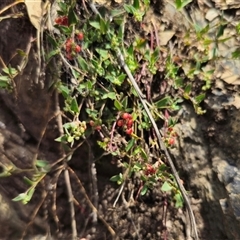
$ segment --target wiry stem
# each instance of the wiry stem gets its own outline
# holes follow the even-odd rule
[[[77,238],[77,229],[75,215],[74,203],[74,199],[71,185],[69,173],[68,169],[67,160],[69,160],[71,158],[72,154],[67,158],[66,154],[65,153],[63,149],[62,154],[62,155],[64,163],[64,177],[67,190],[69,203],[70,207],[71,217],[72,235],[72,240],[78,239]],[[59,114],[57,120],[58,128],[61,135],[65,134],[64,133],[63,127],[62,118],[61,114]],[[55,96],[56,100],[56,112],[58,112],[60,111],[59,106],[58,94],[56,90]]]

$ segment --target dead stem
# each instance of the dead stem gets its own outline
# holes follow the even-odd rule
[[[40,208],[43,204],[47,196],[47,192],[44,190],[42,196],[42,198],[38,205],[39,206],[36,206],[31,216],[30,220],[26,226],[22,234],[21,239],[22,240],[23,240],[23,239],[25,236],[27,232],[27,230],[29,227],[30,226],[33,224],[34,220],[36,217],[37,213],[38,213]]]
[[[56,200],[57,196],[56,198],[57,192],[57,187],[58,179],[63,170],[62,168],[60,169],[59,169],[57,173],[55,175],[54,179],[55,183],[53,183],[52,187],[51,191],[52,189],[53,194],[52,199],[53,197],[52,210],[51,208],[52,212],[52,213],[55,223],[57,227],[57,233],[59,230],[59,221],[60,223],[57,213]]]
[[[71,217],[72,235],[72,240],[75,240],[77,237],[77,229],[75,215],[74,203],[73,199],[74,199],[71,185],[70,178],[68,170],[67,160],[72,157],[72,153],[67,159],[67,157],[64,150],[62,148],[62,154],[64,165],[64,177],[67,190],[69,203],[70,207]],[[64,133],[62,119],[61,114],[58,114],[57,121],[59,131],[62,136]],[[59,100],[57,90],[56,93],[55,97],[56,103],[56,112],[58,112],[60,111],[59,104]]]
[[[94,158],[91,146],[88,140],[86,140],[87,146],[88,144],[89,154],[89,161],[90,173],[92,180],[92,190],[93,200],[94,206],[95,206],[97,210],[98,208],[99,196],[97,182],[97,173],[96,166],[94,160]],[[93,211],[93,224],[96,224],[97,222],[97,213]]]
[[[94,212],[98,215],[98,217],[103,223],[107,228],[111,235],[112,235],[113,239],[115,239],[116,235],[115,231],[112,228],[104,219],[98,212],[98,211],[93,204],[89,198],[87,193],[86,192],[85,188],[83,186],[81,181],[73,170],[69,167],[68,168],[70,172],[75,178],[78,184],[79,184],[80,190],[84,196],[86,200],[88,205],[92,210]]]
[[[71,218],[72,234],[72,240],[75,240],[77,237],[77,231],[75,215],[74,202],[74,200],[71,185],[69,173],[67,165],[64,167],[66,167],[64,171],[64,176],[67,189],[68,196],[69,200],[71,214]]]

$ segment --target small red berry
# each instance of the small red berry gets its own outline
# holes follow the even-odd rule
[[[68,26],[68,17],[66,16],[62,16],[64,17],[59,17],[55,19],[55,23],[59,25],[66,26]]]
[[[123,113],[122,116],[122,118],[126,120],[127,119],[128,119],[130,114],[128,113]]]
[[[56,24],[61,24],[62,23],[62,19],[59,17],[60,18],[56,18],[55,21]]]
[[[76,45],[75,48],[75,52],[78,53],[81,51],[81,47],[78,45]]]
[[[101,131],[101,126],[99,125],[94,128],[99,131],[100,129]]]
[[[121,119],[117,121],[117,125],[118,127],[122,127],[124,123],[123,120],[122,121]]]
[[[93,127],[95,123],[93,122],[95,121],[91,120],[89,121],[89,125]]]
[[[133,133],[133,129],[132,128],[128,128],[127,130],[126,128],[126,134],[131,135]]]
[[[83,41],[84,37],[84,34],[81,32],[76,35],[76,36],[78,40]]]
[[[174,145],[175,141],[174,138],[170,138],[168,141],[169,146],[170,145]]]
[[[62,18],[62,21],[61,25],[66,26],[70,25],[68,23],[68,18],[66,16]]]
[[[126,121],[127,127],[130,128],[131,128],[133,124],[133,121],[134,120],[130,119]]]
[[[70,52],[72,47],[73,42],[71,38],[67,39],[67,40],[65,44],[66,50],[68,52]]]
[[[68,53],[66,56],[67,59],[69,60],[73,60],[73,56],[72,55]]]
[[[145,170],[145,175],[148,175],[146,176],[151,175],[152,175],[156,173],[156,169],[155,168],[154,169],[152,165],[148,164],[147,165],[147,166]]]

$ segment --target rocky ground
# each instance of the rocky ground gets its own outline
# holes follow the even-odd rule
[[[209,44],[208,59],[205,63],[205,70],[215,69],[210,79],[211,87],[206,93],[206,97],[201,106],[207,112],[202,115],[196,114],[191,101],[183,101],[178,123],[175,127],[179,136],[177,144],[171,151],[180,176],[189,194],[196,219],[199,236],[201,240],[225,240],[240,239],[240,204],[239,145],[240,117],[239,113],[240,103],[239,93],[240,75],[239,59],[233,59],[232,53],[239,48],[239,34],[236,27],[239,23],[240,13],[240,5],[236,1],[204,0],[193,1],[183,11],[177,11],[174,7],[174,2],[169,0],[154,0],[145,18],[145,32],[152,23],[158,31],[164,60],[169,50],[186,76],[197,53],[201,56],[206,53],[203,45],[204,39],[197,40],[192,27],[197,24],[203,28],[209,23],[210,29],[204,36],[214,40]],[[111,207],[119,194],[119,187],[108,179],[121,170],[112,163],[111,156],[106,156],[96,165],[99,200],[98,204],[99,218],[96,223],[93,217],[94,213],[79,182],[71,175],[73,194],[80,204],[76,204],[76,217],[79,239],[112,239],[111,228],[115,231],[118,239],[173,239],[191,239],[188,219],[185,209],[176,209],[167,196],[155,189],[139,199],[134,201],[136,181],[130,181],[125,185],[123,193],[115,208]],[[30,168],[36,151],[40,159],[45,159],[52,163],[60,157],[58,145],[52,141],[59,135],[53,117],[56,112],[56,93],[33,82],[36,72],[36,48],[31,48],[29,61],[22,75],[16,78],[16,94],[8,94],[5,90],[0,92],[0,158],[2,174],[6,173],[6,169],[14,165],[20,168]],[[25,239],[64,239],[69,239],[71,235],[71,218],[63,173],[57,170],[50,173],[38,188],[31,202],[24,206],[10,200],[26,189],[21,173],[7,178],[0,178],[0,221],[1,239],[20,239],[27,228]],[[19,60],[11,58],[17,48],[26,49],[35,33],[27,19],[7,19],[0,22],[0,55],[4,62],[10,62],[13,67]],[[84,145],[76,151],[70,164],[82,182],[92,202],[94,200],[93,189],[93,176],[91,172],[91,166],[88,161],[92,152],[95,156],[100,153],[92,143]],[[217,41],[215,25],[221,21],[225,23],[222,38],[232,37],[226,41]],[[220,57],[216,61],[211,54],[216,46]],[[105,2],[98,0],[97,4],[112,7],[109,1]],[[193,83],[197,92],[203,83],[197,84],[196,78]],[[37,147],[38,140],[45,133],[40,148]],[[47,70],[46,81],[50,78]],[[4,4],[0,3],[0,10]]]

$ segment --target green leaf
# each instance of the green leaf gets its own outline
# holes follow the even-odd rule
[[[72,143],[74,141],[74,137],[72,136],[67,136],[67,141],[68,143]]]
[[[109,29],[109,24],[102,18],[100,18],[100,30],[102,34],[106,34]]]
[[[109,52],[106,50],[99,48],[94,49],[98,52],[96,53],[99,53],[100,56],[105,59],[109,58]]]
[[[166,181],[165,181],[161,188],[162,191],[167,192],[172,190],[172,186]]]
[[[79,78],[79,72],[77,71],[73,68],[71,68],[71,72],[72,72],[74,78],[77,79]]]
[[[209,32],[210,25],[208,23],[205,27],[201,28],[202,29],[198,32],[200,37],[203,37],[201,36]]]
[[[58,54],[59,54],[60,50],[59,52],[59,49],[54,49],[56,50],[53,50],[46,55],[46,60],[48,61],[54,56]]]
[[[141,164],[139,163],[135,163],[132,169],[133,171],[138,172],[143,168]]]
[[[165,97],[160,100],[156,102],[155,101],[155,106],[158,108],[166,108],[169,104],[170,101],[170,97],[166,96],[168,97]]]
[[[135,148],[132,154],[134,156],[140,153],[141,151],[141,147],[138,146],[136,149]]]
[[[167,166],[165,164],[161,164],[158,168],[159,173],[160,172],[163,172],[167,170]]]
[[[76,126],[74,122],[68,122],[63,125],[64,129],[71,129],[75,127],[73,126]]]
[[[238,23],[236,27],[237,34],[240,34],[240,23]]]
[[[207,46],[213,42],[213,40],[208,38],[206,38],[203,40],[203,44],[206,46]]]
[[[47,38],[47,42],[51,44],[53,47],[53,48],[57,48],[58,47],[58,43],[55,38],[51,37],[53,36],[48,35]]]
[[[56,28],[60,30],[62,32],[67,35],[70,35],[72,33],[72,29],[70,27],[64,26],[58,26],[57,24]]]
[[[175,4],[177,9],[180,10],[183,8],[188,4],[192,2],[192,0],[175,0]]]
[[[11,76],[13,76],[17,74],[18,72],[18,70],[14,68],[9,67],[9,72]]]
[[[147,40],[142,38],[137,38],[134,43],[134,47],[137,49],[143,49],[145,52],[144,53],[144,57],[146,57],[147,52],[146,54],[146,47],[145,49],[147,42]],[[150,59],[149,56],[148,59]],[[149,51],[148,52],[149,54]]]
[[[28,191],[26,196],[22,201],[23,204],[27,204],[31,199],[33,195],[34,191],[35,193],[35,188],[30,188],[29,191]]]
[[[217,38],[221,37],[224,33],[224,31],[227,26],[226,24],[224,25],[220,25],[219,30],[218,28]]]
[[[152,54],[151,55],[151,63],[153,64],[157,62],[160,56],[160,52],[159,48],[156,48]]]
[[[58,4],[58,5],[63,13],[62,14],[62,15],[66,15],[64,14],[66,13],[68,9],[68,5],[64,2],[59,1]]]
[[[0,178],[5,177],[11,176],[11,173],[10,173],[4,169],[3,168],[0,174]]]
[[[5,82],[10,80],[8,76],[0,76],[0,80]]]
[[[78,91],[81,95],[86,96],[90,93],[90,90],[92,90],[93,85],[92,83],[88,81],[89,82],[82,83],[84,84],[79,84],[79,86],[77,88]]]
[[[175,0],[175,5],[177,9],[180,9],[182,5],[182,1],[180,0]]]
[[[119,175],[115,175],[111,177],[110,180],[111,181],[116,182],[120,179]]]
[[[141,190],[140,195],[141,193],[141,197],[142,196],[146,194],[148,190],[148,186],[145,184]]]
[[[127,109],[128,105],[128,96],[127,96],[123,98],[122,103],[124,109]]]
[[[17,54],[18,54],[23,57],[26,57],[28,55],[21,49],[17,49]]]
[[[148,160],[148,156],[144,149],[142,148],[140,148],[141,153],[141,157],[142,156],[144,160]]]
[[[9,83],[5,81],[1,81],[0,79],[0,88],[8,88],[9,87]]]
[[[140,1],[138,0],[134,0],[133,5],[134,8],[136,9],[140,9]]]
[[[67,87],[61,84],[58,88],[66,100],[66,97],[67,99],[70,94],[70,89]]]
[[[32,186],[34,183],[33,181],[28,178],[24,176],[23,179],[28,185]]]
[[[109,92],[111,93],[107,93],[102,96],[102,99],[107,99],[108,98],[112,100],[115,100],[116,98],[116,94],[113,92]]]
[[[8,75],[12,76],[16,74],[17,74],[17,70],[14,68],[8,67],[6,67],[1,70]]]
[[[123,6],[127,13],[133,14],[134,16],[134,14],[136,11],[136,10],[132,5],[124,4]]]
[[[69,25],[76,24],[78,22],[78,18],[76,14],[75,13],[75,12],[72,7],[69,9],[68,16],[68,21]]]
[[[218,39],[218,43],[223,43],[233,38],[231,37],[233,36],[225,38]]]
[[[78,113],[79,111],[78,104],[76,99],[75,96],[72,100],[71,105],[71,109],[74,113]]]
[[[90,118],[92,118],[96,120],[98,116],[99,111],[98,113],[98,111],[94,109],[94,110],[87,108],[85,110],[88,114]]]
[[[149,63],[151,60],[151,54],[149,49],[147,49],[146,51],[145,49],[144,57]]]
[[[126,169],[129,168],[129,163],[125,162],[123,162],[124,169],[125,167]]]
[[[78,65],[79,63],[80,68],[86,72],[89,70],[89,63],[86,62],[85,59],[80,56],[76,59],[78,60]]]
[[[43,168],[49,165],[48,161],[44,160],[36,160],[35,163],[36,166],[39,167]]]
[[[197,96],[196,95],[195,100],[198,104],[202,102],[205,98],[205,94],[201,94]]]
[[[27,194],[26,193],[22,193],[20,194],[16,197],[11,200],[16,202],[18,201],[21,201],[27,197]]]
[[[67,142],[67,138],[66,135],[62,135],[64,136],[61,136],[55,139],[56,142],[63,142],[61,143]]]
[[[128,143],[125,149],[127,153],[130,149],[132,149],[133,146],[135,142],[135,140],[133,137]]]
[[[121,111],[123,108],[123,104],[122,106],[121,102],[116,99],[114,102],[114,105],[118,111]]]
[[[123,40],[124,36],[124,29],[123,24],[124,26],[123,22],[124,22],[122,18],[118,23],[120,23],[118,24],[122,26],[119,27],[119,30],[117,36],[117,37],[120,41],[121,42],[125,41]]]
[[[182,196],[181,193],[179,193],[179,192],[175,194],[174,197],[175,202],[176,200],[175,207],[178,208],[182,208],[183,206],[184,201]]]
[[[184,93],[188,94],[188,96],[191,91],[192,85],[193,84],[189,84],[185,87],[184,92]]]
[[[121,172],[119,175],[115,175],[110,178],[110,181],[116,182],[120,185],[123,181],[123,176]]]
[[[232,51],[232,58],[235,59],[239,59],[240,57],[240,48],[236,49],[233,53]],[[0,76],[0,78],[1,78],[1,77]]]
[[[97,21],[90,21],[89,24],[93,27],[99,30],[100,30],[100,23]]]
[[[119,180],[117,182],[119,185],[122,184],[123,180],[123,176],[122,173],[119,173]]]
[[[115,76],[112,74],[108,74],[110,75],[106,75],[105,78],[115,85],[121,86],[122,82],[123,82],[122,79]]]

